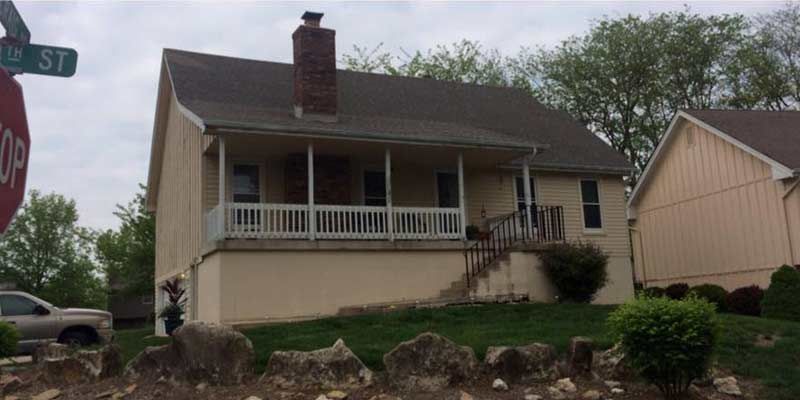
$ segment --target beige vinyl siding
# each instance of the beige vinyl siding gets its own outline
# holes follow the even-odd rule
[[[625,214],[625,185],[621,176],[540,172],[533,171],[532,174],[536,180],[537,192],[537,204],[545,206],[556,206],[560,205],[564,207],[565,232],[568,240],[592,241],[596,243],[613,257],[630,257],[630,251],[628,229]],[[597,181],[600,199],[602,230],[594,232],[585,230],[582,212],[582,202],[580,188],[580,179],[592,179]]]
[[[469,170],[465,171],[465,188],[467,224],[481,225],[481,210],[485,209],[487,219],[515,211],[516,205],[514,195],[512,171],[506,169],[484,170]]]
[[[199,256],[204,242],[204,224],[202,200],[202,150],[210,139],[203,135],[195,124],[182,114],[174,97],[170,94],[164,143],[163,163],[161,167],[156,212],[156,280],[159,281],[189,268],[195,258]]]
[[[634,223],[637,276],[646,278],[649,284],[662,286],[677,282],[698,283],[711,282],[723,285],[730,289],[753,283],[765,286],[774,268],[792,260],[783,201],[784,183],[773,180],[770,166],[729,142],[687,121],[683,121],[664,148],[665,152],[653,170],[635,208],[637,217]]]

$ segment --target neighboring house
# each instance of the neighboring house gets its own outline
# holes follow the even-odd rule
[[[112,313],[113,319],[114,327],[121,328],[139,327],[152,320],[154,313],[154,294],[144,295],[127,294],[124,290],[125,286],[117,280],[115,276],[109,276],[108,280],[110,291],[108,298],[108,311]]]
[[[632,226],[632,241],[637,279],[649,286],[662,286],[682,282],[690,284],[716,283],[730,290],[747,285],[768,286],[771,273],[782,264],[800,264],[800,192],[797,188],[800,163],[800,111],[773,112],[763,111],[686,110],[677,113],[634,189],[629,202],[628,211]]]
[[[188,292],[187,318],[241,324],[312,318],[370,305],[436,301],[444,297],[461,298],[512,295],[550,302],[555,294],[539,271],[535,253],[519,247],[525,234],[528,243],[578,239],[595,241],[610,254],[610,282],[596,301],[615,304],[633,295],[623,176],[631,172],[624,158],[564,113],[547,109],[522,90],[336,70],[335,31],[318,27],[321,14],[305,13],[305,23],[294,32],[294,65],[170,50],[164,50],[148,179],[147,204],[157,215],[156,288],[166,279],[180,275]],[[482,235],[482,242],[464,241],[469,224],[499,229]],[[163,293],[156,292],[156,309],[164,305]]]

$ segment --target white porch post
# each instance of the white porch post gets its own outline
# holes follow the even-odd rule
[[[531,193],[530,181],[529,168],[529,161],[527,156],[525,156],[522,161],[523,163],[522,170],[523,168],[523,176],[524,198],[526,217],[526,229],[531,239],[533,235],[532,224],[531,206],[532,204]]]
[[[226,158],[225,137],[219,134],[218,139],[219,148],[218,173],[218,201],[219,211],[218,216],[219,220],[218,224],[219,230],[218,234],[220,235],[219,239],[225,239],[226,228],[225,230],[226,209],[225,205],[226,199]]]
[[[462,240],[466,240],[466,226],[465,203],[464,178],[463,163],[463,152],[459,152],[458,157],[458,181],[459,199],[459,203],[460,235]]]
[[[308,165],[308,206],[308,220],[309,240],[315,240],[316,236],[316,218],[314,196],[314,155],[313,144],[309,142],[307,151]]]
[[[387,214],[386,227],[389,241],[394,241],[394,232],[393,225],[394,221],[392,201],[391,171],[391,153],[388,147],[385,150],[385,186],[386,206]]]

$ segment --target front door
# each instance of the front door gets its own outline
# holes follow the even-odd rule
[[[455,208],[459,207],[458,175],[454,173],[446,172],[437,172],[436,176],[437,186],[438,207],[443,208]]]

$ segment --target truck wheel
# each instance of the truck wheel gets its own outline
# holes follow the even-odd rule
[[[91,343],[90,337],[86,333],[76,330],[64,332],[59,340],[60,343],[65,344],[71,347],[80,347],[88,345]]]

